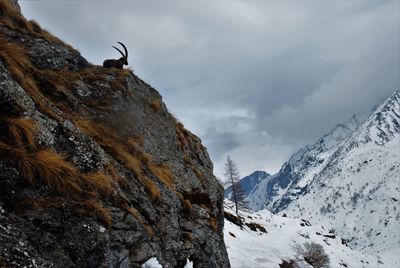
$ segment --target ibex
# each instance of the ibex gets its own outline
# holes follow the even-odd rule
[[[120,42],[116,42],[118,43],[124,48],[125,54],[120,50],[117,47],[113,46],[114,49],[121,53],[122,57],[118,59],[108,59],[103,62],[103,67],[108,68],[114,67],[115,68],[119,69],[123,69],[123,65],[128,65],[127,57],[128,59],[128,52],[124,44]]]

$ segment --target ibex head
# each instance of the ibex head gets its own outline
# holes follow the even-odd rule
[[[122,57],[117,60],[115,59],[108,59],[103,62],[103,67],[108,68],[114,67],[115,68],[119,69],[123,69],[123,65],[128,65],[127,57],[128,59],[128,52],[124,44],[120,42],[116,42],[118,43],[122,46],[125,52],[125,54],[119,49],[117,47],[113,46],[113,48],[117,50],[122,56]]]

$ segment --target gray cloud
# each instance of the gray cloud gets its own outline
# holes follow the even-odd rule
[[[101,64],[103,59],[118,56],[111,46],[117,41],[122,41],[128,45],[130,53],[130,63],[137,74],[159,90],[171,111],[190,129],[202,138],[208,148],[215,165],[215,173],[220,176],[226,155],[230,154],[245,175],[255,169],[263,169],[269,172],[276,172],[282,163],[298,148],[317,139],[336,124],[347,119],[354,113],[366,111],[400,86],[400,2],[394,1],[131,1],[20,1],[24,14],[74,46],[93,63]]]

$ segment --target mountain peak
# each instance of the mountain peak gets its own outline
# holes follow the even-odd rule
[[[368,125],[368,128],[371,138],[376,144],[383,145],[392,140],[396,136],[394,135],[399,135],[400,131],[400,91],[396,91],[382,103],[372,115],[372,117]]]
[[[296,217],[304,217],[315,223],[321,223],[336,229],[344,238],[348,239],[351,246],[369,252],[387,250],[393,247],[399,247],[398,242],[400,238],[397,230],[400,223],[400,219],[396,210],[397,203],[400,198],[399,190],[400,158],[400,91],[396,91],[371,112],[359,115],[354,115],[344,123],[339,124],[315,143],[299,150],[284,164],[279,172],[256,185],[247,198],[252,209],[257,210],[268,208],[277,213],[283,213]]]

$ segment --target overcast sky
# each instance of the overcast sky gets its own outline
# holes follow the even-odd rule
[[[270,173],[276,173],[282,164],[299,148],[314,141],[342,121],[350,118],[352,114],[367,111],[400,87],[400,1],[370,1],[366,0],[328,1],[201,1],[72,1],[52,0],[46,1],[20,0],[22,11],[27,18],[35,20],[48,30],[80,51],[91,63],[100,64],[107,58],[116,58],[120,56],[111,46],[120,40],[127,45],[129,52],[129,63],[134,72],[160,92],[169,109],[190,130],[200,137],[208,149],[215,166],[215,175],[222,176],[223,164],[228,153],[237,164],[243,176],[257,170],[264,170]]]

